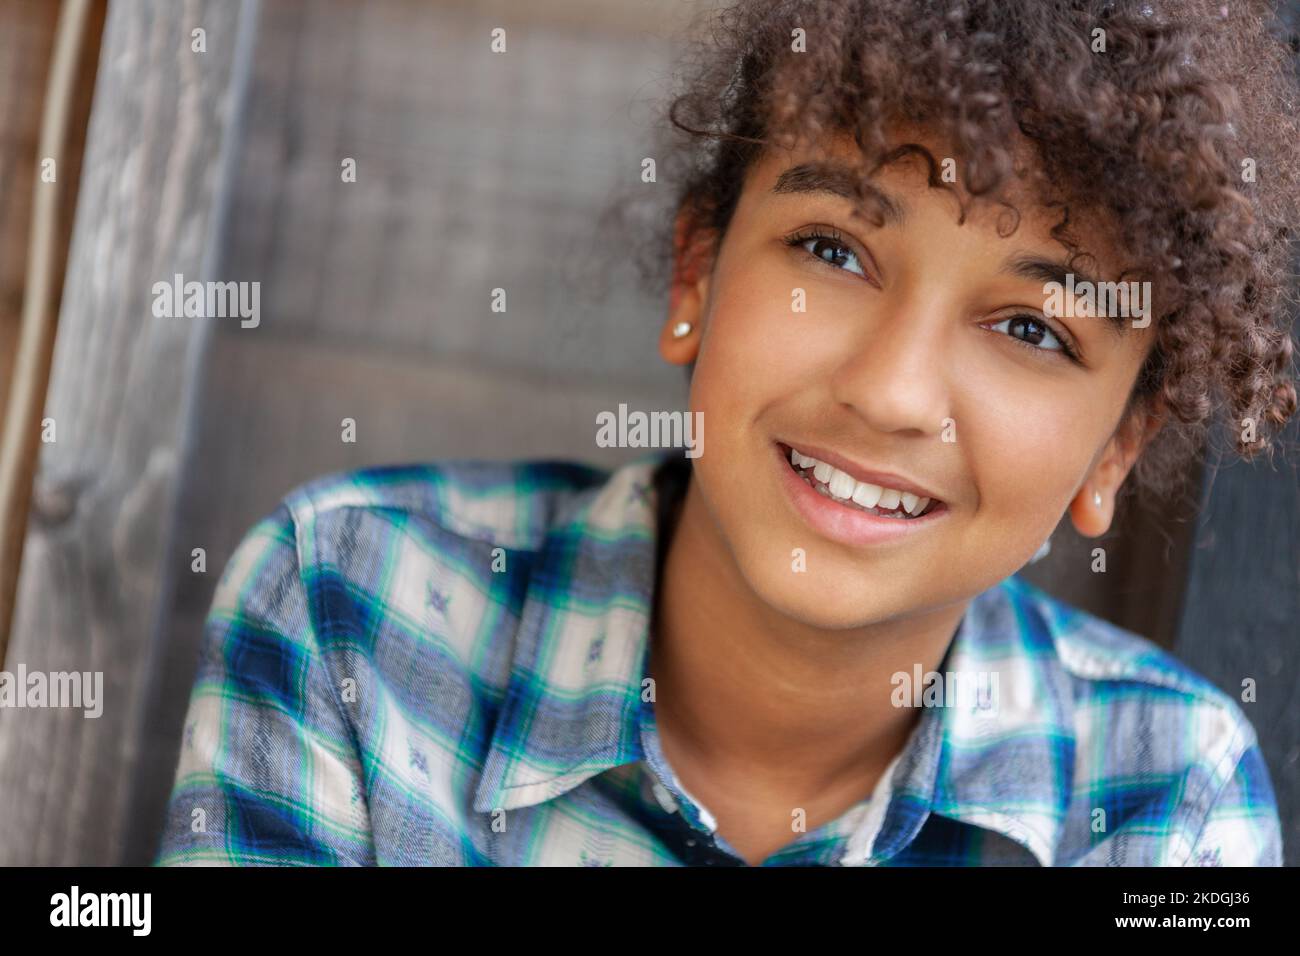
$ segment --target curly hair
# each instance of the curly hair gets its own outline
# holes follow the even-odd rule
[[[1002,195],[1015,179],[1060,218],[1051,234],[1075,256],[1088,256],[1071,229],[1085,214],[1113,226],[1134,271],[1152,283],[1156,341],[1129,398],[1128,411],[1162,409],[1167,422],[1133,467],[1138,491],[1162,495],[1184,484],[1188,465],[1205,450],[1217,417],[1242,458],[1273,451],[1297,405],[1291,328],[1296,300],[1289,273],[1300,189],[1296,48],[1264,2],[1233,0],[1230,5],[1181,0],[742,0],[711,14],[689,48],[669,110],[660,163],[673,183],[673,215],[657,218],[646,278],[662,290],[676,242],[721,241],[739,199],[746,172],[765,148],[847,133],[859,147],[862,205],[872,209],[871,172],[918,153],[930,166],[930,186],[940,186],[933,156],[918,144],[891,146],[885,133],[893,122],[921,125],[954,149],[967,194],[1013,208]],[[674,235],[675,213],[691,210],[684,236]],[[1021,163],[1014,144],[1028,141],[1035,162]]]

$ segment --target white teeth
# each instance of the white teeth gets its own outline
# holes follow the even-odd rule
[[[844,500],[851,498],[856,486],[855,480],[845,473],[833,468],[829,484],[829,490],[834,497]]]
[[[851,500],[860,506],[869,509],[876,508],[883,513],[900,509],[913,516],[919,515],[930,503],[932,499],[866,482],[858,481],[846,473],[827,464],[791,448],[791,461],[794,467],[801,469],[811,468],[816,481],[828,487],[823,492],[839,500]],[[820,486],[816,486],[818,491],[823,491]]]
[[[854,502],[866,508],[874,508],[880,499],[884,489],[877,485],[865,482],[857,482],[852,498]]]

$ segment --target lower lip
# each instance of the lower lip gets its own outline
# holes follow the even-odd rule
[[[927,531],[948,514],[948,509],[943,504],[919,518],[906,519],[877,516],[839,503],[819,493],[792,469],[787,452],[779,445],[775,445],[777,466],[780,472],[782,484],[795,510],[816,530],[831,539],[850,546],[859,547],[904,540]]]

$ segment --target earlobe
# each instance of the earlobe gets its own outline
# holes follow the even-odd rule
[[[1116,430],[1102,456],[1076,494],[1069,507],[1071,518],[1076,530],[1085,537],[1099,537],[1108,531],[1114,518],[1115,504],[1119,489],[1129,474],[1138,457],[1163,425],[1164,415],[1158,410],[1127,418]]]
[[[1090,482],[1085,484],[1076,494],[1069,507],[1072,522],[1079,533],[1085,537],[1095,538],[1105,534],[1109,529],[1113,516],[1113,503],[1114,497],[1111,491]]]
[[[706,228],[695,228],[697,211],[690,207],[682,207],[676,215],[674,232],[673,267],[669,293],[669,307],[667,320],[662,328],[659,343],[660,354],[669,364],[688,365],[696,360],[703,332],[703,325],[714,252],[712,232]]]
[[[695,360],[699,350],[703,329],[704,307],[708,292],[709,275],[697,273],[698,265],[688,259],[688,264],[675,270],[671,287],[668,315],[662,328],[659,343],[659,351],[664,360],[674,365],[688,365]]]
[[[1118,435],[1111,439],[1100,460],[1095,464],[1087,478],[1078,489],[1069,507],[1072,522],[1081,536],[1093,538],[1101,536],[1109,530],[1113,518],[1115,497],[1128,471],[1129,462],[1126,456],[1127,449],[1122,436]]]
[[[685,296],[679,299],[674,289],[674,300],[678,307],[671,309],[667,320],[661,329],[659,344],[659,351],[664,360],[675,365],[686,365],[694,361],[699,350],[700,330],[698,323],[698,314],[700,310],[684,300]]]

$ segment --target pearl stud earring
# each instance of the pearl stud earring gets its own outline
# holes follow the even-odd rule
[[[690,334],[693,328],[692,322],[682,321],[675,324],[672,329],[672,336],[677,339],[683,338]]]
[[[1099,491],[1094,491],[1093,496],[1093,502],[1094,506],[1100,508],[1102,504],[1102,497]]]

